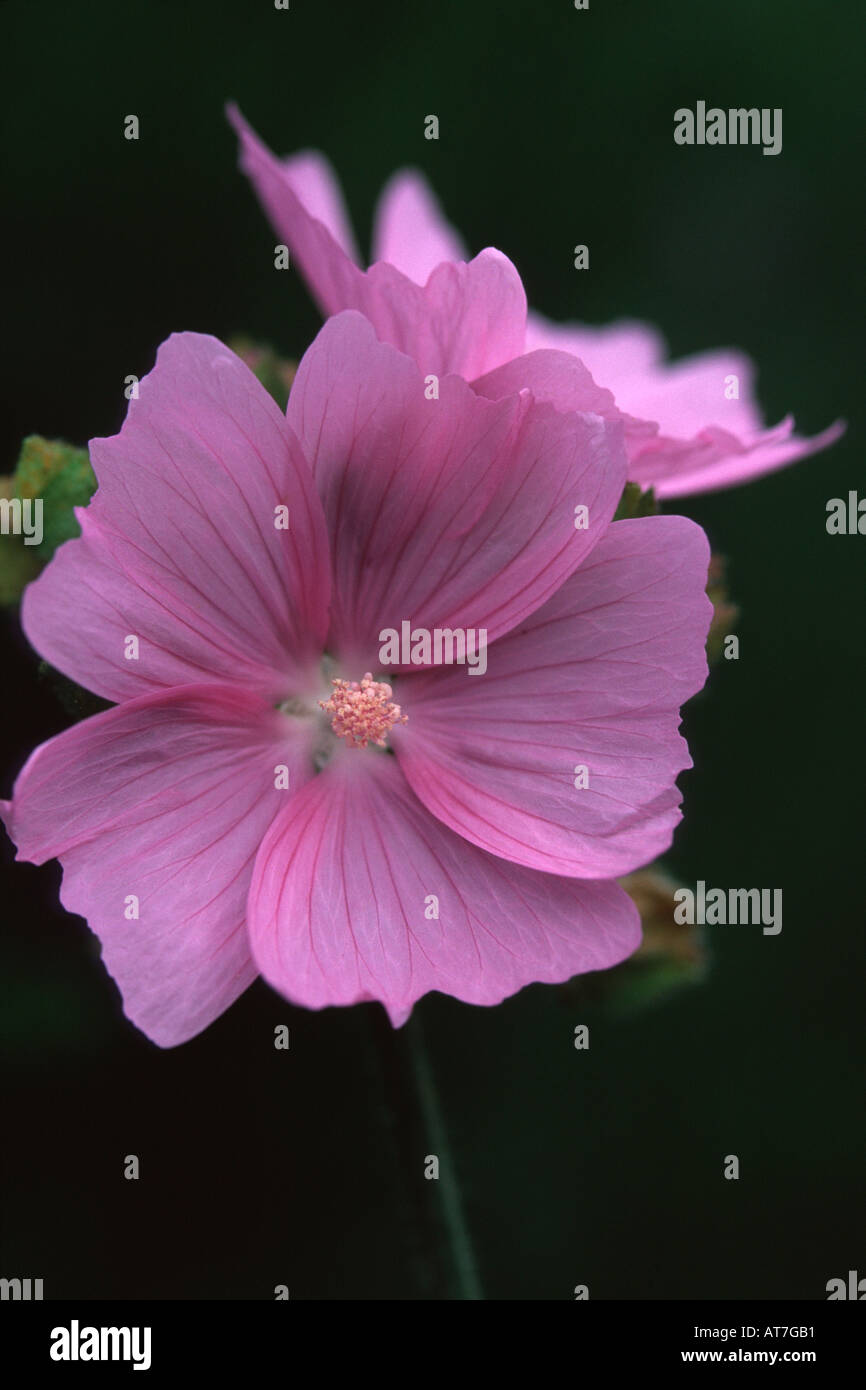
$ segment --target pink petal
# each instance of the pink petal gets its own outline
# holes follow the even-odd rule
[[[360,258],[342,192],[330,162],[317,151],[305,150],[283,161],[282,167],[285,178],[311,217],[321,222],[345,254],[356,263],[360,265]]]
[[[614,523],[583,565],[544,608],[489,649],[487,674],[473,677],[460,667],[401,678],[397,696],[409,722],[393,731],[392,742],[409,784],[431,813],[479,847],[535,869],[588,878],[618,875],[645,863],[667,848],[680,815],[676,774],[690,765],[687,747],[678,732],[680,706],[703,685],[706,675],[704,645],[712,608],[704,593],[710,552],[703,531],[676,515]],[[588,768],[588,786],[576,787],[576,769]]]
[[[789,417],[772,429],[765,429],[755,393],[753,364],[745,354],[732,350],[704,352],[674,363],[666,363],[664,342],[652,328],[636,323],[623,323],[604,328],[557,325],[530,314],[527,331],[527,348],[558,348],[575,354],[588,368],[597,382],[611,389],[618,407],[627,414],[626,435],[630,479],[666,498],[705,492],[745,482],[826,448],[845,432],[841,421],[809,440],[792,435],[793,420]],[[558,381],[544,397],[565,408],[573,408]],[[738,395],[733,395],[732,375],[737,378]],[[635,430],[636,419],[645,422],[643,431]],[[525,383],[540,395],[540,390],[529,380]]]
[[[663,434],[679,440],[688,440],[710,424],[726,429],[729,433],[747,436],[761,429],[763,423],[754,398],[754,368],[748,357],[741,353],[730,351],[702,353],[675,363],[659,363],[646,372],[623,381],[618,389],[623,406],[642,416],[657,420]],[[726,378],[736,375],[739,385],[739,397],[725,398]]]
[[[604,326],[595,326],[555,323],[534,312],[528,312],[525,349],[527,353],[539,349],[555,349],[575,355],[585,364],[595,379],[616,393],[619,385],[628,380],[638,378],[649,371],[664,359],[666,348],[663,337],[651,326],[633,320],[620,320]]]
[[[322,222],[312,216],[297,194],[283,164],[264,146],[234,107],[228,113],[241,141],[241,164],[282,241],[290,247],[324,315],[354,308],[371,320],[381,341],[389,342],[415,358],[425,375],[453,372],[472,379],[522,352],[526,317],[526,300],[519,274],[505,256],[490,247],[470,262],[440,264],[422,287],[384,261],[364,272],[348,257]]]
[[[160,349],[154,369],[142,380],[119,436],[91,441],[91,455],[100,486],[88,509],[77,511],[83,537],[67,542],[24,596],[23,622],[28,638],[47,660],[85,687],[117,701],[157,689],[203,680],[230,680],[278,697],[287,692],[320,649],[327,627],[329,568],[324,522],[308,465],[277,406],[244,364],[215,338],[189,333],[172,336]],[[275,506],[289,507],[289,530],[275,528]],[[139,659],[127,659],[125,641],[131,634],[139,639]]]
[[[626,414],[620,410],[611,391],[597,384],[582,361],[565,351],[538,349],[517,358],[473,381],[473,389],[479,394],[493,400],[527,388],[536,400],[550,403],[560,411],[593,412],[608,420],[623,422],[627,453],[637,445],[652,440],[658,434],[658,425]]]
[[[804,438],[792,434],[793,418],[789,416],[776,427],[760,432],[746,442],[719,429],[707,428],[685,446],[678,441],[660,438],[657,453],[653,450],[640,453],[630,466],[630,476],[637,480],[658,477],[654,487],[658,496],[664,499],[707,492],[738,485],[820,452],[838,440],[845,433],[846,423],[838,421],[816,436]]]
[[[394,758],[359,749],[333,763],[284,808],[266,836],[257,859],[248,903],[252,951],[264,978],[289,999],[312,1008],[376,999],[385,1005],[395,1026],[404,1022],[417,998],[434,989],[475,1004],[494,1005],[532,981],[560,982],[580,972],[612,966],[636,949],[640,933],[636,911],[615,882],[584,883],[532,872],[496,859],[467,844],[428,814],[407,787]]]
[[[265,832],[291,792],[275,790],[275,765],[288,766],[290,788],[300,788],[310,774],[311,761],[297,726],[251,694],[219,686],[192,686],[162,694],[145,696],[80,723],[35,750],[19,777],[3,818],[22,860],[39,863],[58,856],[65,868],[61,896],[65,908],[86,918],[101,940],[105,965],[119,986],[127,1016],[160,1046],[174,1046],[203,1030],[244,991],[256,975],[245,928],[245,909],[253,862]],[[129,894],[139,897],[139,919],[125,918]]]
[[[564,414],[534,402],[528,392],[489,402],[456,377],[441,377],[438,399],[427,399],[420,370],[405,356],[376,340],[370,324],[358,314],[342,314],[328,321],[299,365],[286,415],[311,461],[328,522],[335,565],[331,644],[365,662],[375,661],[382,630],[408,620],[425,627],[487,627],[489,641],[523,619],[548,598],[585,557],[607,527],[619,499],[626,472],[621,423],[593,415]],[[589,506],[589,529],[575,529],[575,505]]]
[[[382,193],[377,210],[373,241],[373,260],[389,262],[422,287],[438,264],[448,261],[466,261],[468,257],[462,240],[444,218],[439,204],[423,175],[413,170],[403,170],[392,176]]]

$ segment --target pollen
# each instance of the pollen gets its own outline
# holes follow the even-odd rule
[[[389,684],[372,680],[372,674],[367,672],[360,682],[332,679],[334,692],[327,700],[319,702],[321,708],[331,716],[331,727],[336,735],[346,739],[348,746],[364,748],[370,743],[385,748],[386,737],[395,724],[407,724],[407,716],[402,714],[400,706],[392,701],[392,689]]]

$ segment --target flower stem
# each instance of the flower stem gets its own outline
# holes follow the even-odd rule
[[[422,1112],[430,1139],[431,1148],[440,1161],[438,1186],[454,1269],[456,1286],[463,1300],[483,1300],[483,1292],[471,1239],[465,1217],[454,1164],[419,1013],[417,1007],[406,1027],[409,1043],[409,1050]]]

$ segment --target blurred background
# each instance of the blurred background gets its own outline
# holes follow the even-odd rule
[[[657,324],[674,354],[738,345],[755,359],[768,423],[794,410],[802,434],[846,417],[849,434],[828,453],[741,489],[682,503],[727,558],[741,659],[720,664],[684,718],[696,768],[682,777],[686,815],[666,864],[682,883],[783,888],[784,930],[773,938],[752,927],[710,928],[703,980],[636,1008],[595,987],[531,988],[494,1010],[430,995],[396,1035],[377,1005],[307,1014],[258,984],[200,1038],[161,1052],[126,1023],[87,926],[58,907],[59,866],[16,866],[3,836],[2,1047],[5,1090],[0,1275],[44,1278],[45,1298],[269,1299],[280,1283],[296,1298],[570,1299],[583,1283],[593,1299],[825,1298],[826,1280],[866,1266],[863,1223],[863,538],[826,534],[826,500],[866,486],[862,461],[862,7],[849,0],[819,7],[795,0],[596,0],[579,13],[570,0],[349,4],[269,2],[26,4],[2,5],[4,399],[0,472],[11,473],[22,437],[35,432],[80,444],[121,426],[124,377],[150,370],[157,345],[174,329],[248,335],[299,356],[321,322],[298,276],[273,270],[274,237],[240,173],[222,105],[232,98],[278,154],[317,146],[335,162],[363,246],[380,186],[398,165],[421,167],[473,252],[494,243],[517,263],[533,307],[556,319],[602,323],[628,314]],[[28,751],[70,721],[6,611],[0,794],[7,795]],[[673,111],[696,103],[784,108],[784,152],[674,145]],[[590,246],[590,271],[574,271],[574,244]],[[440,1182],[423,1179],[426,1154],[440,1155]],[[139,1155],[141,1180],[123,1180],[124,1156]],[[140,140],[122,138],[127,114],[140,116]],[[422,137],[427,114],[440,117],[439,142]],[[278,1023],[292,1032],[288,1053],[272,1046]],[[722,1178],[727,1154],[740,1157],[739,1181]],[[576,1025],[590,1026],[590,1049],[574,1050]]]

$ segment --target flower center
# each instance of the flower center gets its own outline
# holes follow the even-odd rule
[[[348,746],[364,748],[370,743],[385,748],[386,737],[395,724],[407,722],[407,716],[402,714],[400,706],[391,700],[392,688],[389,684],[372,680],[372,674],[367,672],[360,682],[334,678],[331,683],[335,691],[327,700],[319,701],[320,708],[331,716],[331,727],[336,735],[346,739]]]

